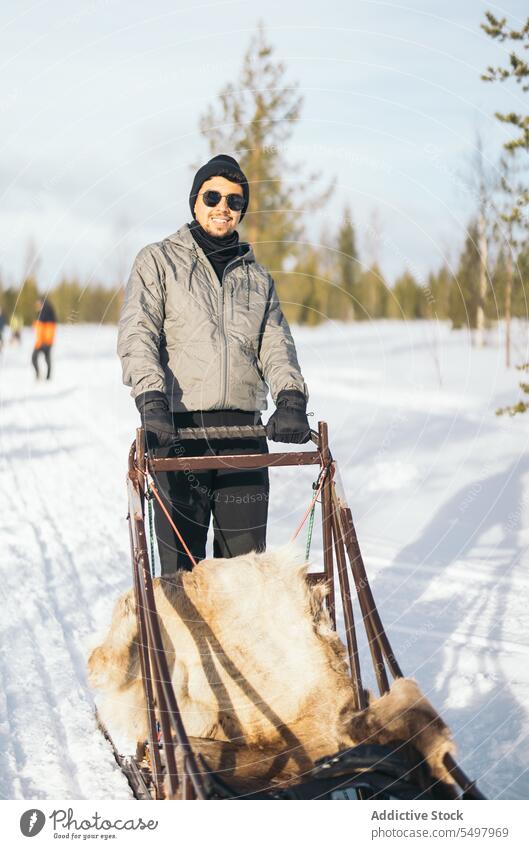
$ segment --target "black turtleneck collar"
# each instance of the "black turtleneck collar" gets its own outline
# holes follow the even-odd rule
[[[222,276],[226,265],[242,253],[246,252],[248,245],[244,242],[240,242],[238,232],[234,231],[227,236],[222,237],[218,237],[211,235],[201,227],[198,221],[194,220],[188,225],[195,242],[200,246],[211,263],[221,284],[222,282]]]

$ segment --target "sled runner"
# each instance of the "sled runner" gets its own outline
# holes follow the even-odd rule
[[[165,505],[155,485],[157,471],[198,470],[225,468],[247,469],[264,467],[313,465],[319,469],[314,495],[296,531],[296,535],[308,519],[310,524],[317,499],[321,504],[323,551],[323,571],[306,575],[311,585],[322,581],[331,588],[325,600],[335,630],[337,609],[342,611],[354,708],[360,713],[368,708],[368,697],[363,682],[352,598],[356,595],[378,688],[381,696],[390,690],[390,678],[397,680],[404,678],[380,619],[363,562],[350,510],[345,498],[336,463],[329,449],[327,423],[320,421],[317,431],[310,431],[315,450],[191,457],[158,458],[144,452],[144,433],[140,428],[129,453],[128,478],[129,525],[139,641],[139,656],[147,716],[148,742],[131,757],[124,757],[114,748],[115,757],[127,776],[136,798],[221,799],[239,798],[280,799],[484,799],[481,793],[447,752],[442,763],[454,784],[436,779],[409,739],[383,744],[368,740],[320,759],[304,770],[294,769],[284,748],[278,747],[256,751],[238,742],[189,737],[173,687],[157,611],[145,521],[149,498],[156,497],[163,510]],[[179,435],[182,440],[260,437],[267,435],[263,426],[180,429]],[[339,594],[333,588],[336,571]]]

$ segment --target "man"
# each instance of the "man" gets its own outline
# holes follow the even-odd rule
[[[35,370],[37,380],[40,379],[39,364],[40,353],[44,356],[47,370],[46,375],[47,380],[51,380],[51,352],[55,337],[56,327],[56,318],[54,309],[50,302],[45,298],[43,299],[39,298],[35,304],[37,312],[37,316],[33,325],[35,332],[35,342],[32,357],[32,364]]]
[[[268,386],[277,408],[266,426],[269,440],[304,443],[311,437],[306,410],[308,391],[300,371],[292,337],[278,300],[271,275],[256,260],[250,245],[240,241],[236,228],[249,208],[249,184],[236,159],[220,154],[201,167],[195,176],[189,198],[193,220],[162,241],[144,247],[137,256],[126,289],[118,333],[118,352],[122,363],[124,383],[130,386],[145,429],[148,449],[157,449],[157,456],[267,452],[266,439],[179,440],[177,428],[261,424],[260,412],[267,408]],[[265,549],[269,486],[268,469],[238,470],[228,467],[210,472],[158,473],[157,484],[172,518],[196,560],[204,559],[210,518],[213,513],[214,557],[227,557]],[[155,500],[155,523],[163,575],[192,566],[169,522]]]

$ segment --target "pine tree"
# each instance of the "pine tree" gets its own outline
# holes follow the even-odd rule
[[[514,316],[527,320],[529,313],[529,246],[525,243],[517,255],[514,265],[513,296],[512,311]]]
[[[448,309],[448,314],[454,329],[465,327],[475,329],[477,325],[477,313],[480,296],[479,288],[480,284],[481,259],[478,242],[479,234],[477,222],[473,221],[469,226],[465,243],[459,261],[456,273],[452,280]]]
[[[239,84],[226,84],[216,99],[216,105],[209,108],[200,121],[200,129],[207,140],[211,155],[223,152],[235,155],[250,182],[251,203],[242,226],[242,234],[253,246],[257,257],[274,275],[280,296],[288,298],[288,279],[275,276],[287,266],[287,260],[296,261],[296,244],[304,235],[304,225],[302,212],[321,207],[331,193],[332,185],[314,195],[311,187],[320,179],[317,173],[301,178],[301,166],[286,162],[284,148],[300,115],[302,100],[297,86],[287,82],[285,64],[276,60],[261,23],[245,54]]]
[[[513,51],[509,54],[510,68],[489,66],[481,78],[486,82],[505,81],[513,78],[521,87],[524,92],[529,92],[529,63]],[[524,49],[529,49],[529,16],[522,28],[517,30],[508,28],[506,18],[497,19],[491,12],[486,12],[487,23],[482,23],[481,27],[488,35],[502,43],[506,41],[512,41],[523,44]],[[520,134],[515,138],[505,143],[504,147],[508,150],[522,150],[529,151],[529,115],[523,115],[519,113],[500,113],[495,113],[497,119],[518,129]],[[525,200],[529,203],[529,193]]]
[[[510,210],[503,210],[502,217],[504,221],[527,226],[527,208],[529,204],[529,188],[510,179],[510,170],[505,159],[501,163],[502,177],[502,188],[504,196],[510,196]],[[510,68],[489,66],[481,78],[487,82],[514,80],[522,89],[524,93],[529,92],[529,63],[523,59],[514,50],[509,54]],[[529,49],[529,16],[520,30],[508,29],[506,18],[498,19],[490,12],[486,12],[487,23],[482,23],[481,27],[488,35],[502,43],[509,41],[522,44],[525,50]],[[529,153],[529,114],[495,112],[495,117],[501,122],[516,128],[519,132],[518,136],[504,143],[504,147],[510,154]],[[527,160],[523,165],[527,168]]]
[[[122,289],[110,289],[104,286],[92,284],[84,290],[81,302],[81,320],[105,324],[116,323],[119,317],[119,313],[122,297]]]
[[[523,194],[523,189],[518,180],[519,169],[515,168],[512,153],[501,158],[499,165],[499,177],[497,187],[498,200],[495,205],[498,215],[494,228],[494,233],[499,253],[497,282],[502,282],[502,306],[500,310],[505,320],[505,361],[508,368],[511,363],[511,323],[513,298],[516,294],[515,265],[516,254],[523,240],[525,228],[519,203],[520,198]]]
[[[50,294],[50,298],[54,305],[59,322],[68,324],[87,323],[97,323],[114,324],[118,322],[123,293],[122,287],[108,287],[94,283],[83,285],[79,280],[63,278]]]
[[[77,281],[69,280],[64,277],[54,289],[51,296],[59,323],[75,323],[80,320],[81,309],[82,287]]]
[[[405,271],[395,282],[393,289],[393,298],[390,302],[392,310],[398,307],[398,313],[395,317],[409,320],[423,318],[426,314],[426,299],[423,291],[410,271]]]
[[[360,270],[356,240],[356,236],[351,216],[350,210],[347,206],[344,211],[343,217],[337,238],[336,277],[337,289],[330,305],[329,314],[331,318],[340,318],[345,321],[355,319],[359,293],[358,289]]]
[[[500,408],[496,410],[496,415],[500,416],[506,414],[513,416],[517,414],[526,412],[529,408],[529,401],[521,399],[519,401],[512,405],[506,407]],[[519,386],[525,396],[529,396],[529,384],[525,381],[520,381]],[[525,363],[515,367],[519,370],[525,372],[529,371],[529,363]]]
[[[288,294],[282,298],[282,308],[288,321],[301,324],[307,324],[313,326],[320,323],[328,317],[327,306],[329,287],[329,282],[321,275],[321,252],[311,246],[306,246],[303,253],[299,258],[292,271],[285,275],[286,281],[284,287]]]
[[[487,82],[513,80],[519,85],[524,93],[529,92],[529,63],[516,52],[511,49],[508,67],[489,66],[481,78]],[[512,29],[508,27],[506,18],[497,19],[492,13],[486,11],[486,22],[481,24],[481,28],[492,38],[502,43],[513,42],[517,45],[521,44],[524,50],[529,49],[529,16],[521,29]],[[529,113],[523,114],[519,112],[496,112],[495,116],[501,122],[517,129],[518,135],[504,143],[504,148],[512,154],[529,153]],[[510,198],[510,209],[502,214],[502,218],[511,230],[510,237],[513,229],[519,225],[527,227],[529,202],[529,189],[524,185],[515,187],[511,184],[505,187]],[[505,274],[506,314],[506,363],[510,365],[510,317],[513,279],[512,256],[514,246],[509,245],[504,252],[506,264]],[[526,408],[524,402],[497,412],[524,412]],[[529,369],[529,364],[525,363],[517,367],[525,370]],[[525,391],[525,384],[520,384]]]
[[[375,261],[370,267],[361,274],[358,282],[359,300],[356,316],[358,320],[371,320],[386,317],[388,308],[389,297],[388,288],[378,264]]]
[[[428,275],[427,286],[430,296],[427,300],[427,307],[426,316],[433,319],[442,320],[449,318],[449,313],[450,295],[453,283],[453,276],[447,264],[445,262],[436,273],[432,272]]]
[[[306,294],[303,300],[299,321],[299,323],[314,326],[322,322],[326,317],[324,310],[325,304],[325,281],[319,276],[319,255],[317,250],[310,248],[298,265],[298,273],[302,273],[305,277],[306,281]]]
[[[13,308],[16,313],[22,320],[24,325],[31,325],[36,317],[36,301],[39,296],[39,292],[36,279],[30,275],[24,279],[18,292],[16,300]]]

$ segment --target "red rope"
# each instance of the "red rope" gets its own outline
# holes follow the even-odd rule
[[[164,504],[160,496],[154,483],[151,479],[148,487],[153,493],[175,533],[183,546],[185,551],[195,568],[197,564],[186,543]],[[321,492],[328,470],[328,466],[324,466],[320,475],[319,485],[312,499],[292,537],[290,542],[294,542],[304,525],[309,515]]]
[[[186,543],[170,515],[161,498],[153,481],[151,480],[148,487],[153,493],[164,513],[170,524],[184,548],[186,553],[191,561],[194,568],[197,564]]]
[[[322,470],[320,476],[320,482],[316,492],[309,505],[305,513],[294,534],[291,539],[291,542],[294,542],[306,521],[311,511],[319,496],[328,470],[328,466],[324,466]]]

